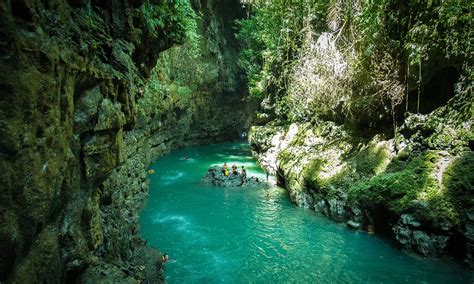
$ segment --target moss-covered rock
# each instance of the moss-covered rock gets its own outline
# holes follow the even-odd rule
[[[390,168],[385,172],[377,175],[367,181],[358,182],[349,188],[349,201],[362,203],[367,207],[387,206],[389,210],[398,215],[409,212],[414,214],[418,218],[423,220],[434,221],[441,223],[446,223],[452,226],[460,224],[460,212],[457,211],[450,194],[451,189],[444,186],[442,182],[437,179],[445,173],[443,172],[450,163],[451,158],[441,156],[439,152],[433,151],[428,151],[422,155],[418,156],[404,165],[403,169],[398,169],[394,172],[390,172]]]
[[[89,281],[140,282],[156,283],[163,280],[159,252],[147,247],[139,235],[138,212],[148,192],[146,169],[149,162],[171,149],[188,144],[205,143],[236,136],[247,124],[246,103],[241,100],[246,90],[239,90],[240,74],[233,56],[237,54],[231,23],[242,14],[238,1],[222,3],[215,1],[201,1],[192,7],[189,1],[55,1],[21,0],[0,3],[0,138],[0,174],[2,182],[0,216],[0,282],[7,281],[24,283]],[[162,53],[173,45],[183,43],[193,25],[199,25],[200,36],[210,33],[209,38],[202,38],[194,63],[202,69],[199,74],[191,72],[184,75],[183,67],[192,62],[182,55],[193,50],[187,44],[178,52]],[[154,92],[152,86],[157,83],[166,86],[165,92]],[[239,117],[221,118],[237,109],[243,110]],[[161,52],[163,56],[156,71],[152,71]],[[200,13],[202,18],[189,16]],[[168,73],[160,77],[160,70]]]
[[[454,247],[463,247],[465,255],[469,260],[472,256],[473,222],[473,167],[471,143],[472,127],[472,116],[468,114],[472,107],[472,98],[466,95],[470,87],[462,81],[455,97],[444,106],[427,115],[409,115],[392,139],[388,139],[381,133],[370,138],[360,137],[346,125],[337,125],[333,122],[321,121],[310,123],[294,123],[288,126],[277,126],[273,123],[251,128],[250,143],[260,164],[269,169],[274,165],[280,184],[286,187],[292,200],[298,205],[312,208],[337,221],[344,221],[351,227],[384,233],[392,236],[403,247],[425,255],[438,255],[448,252],[458,255],[458,251],[447,252]],[[464,243],[455,245],[460,240]]]

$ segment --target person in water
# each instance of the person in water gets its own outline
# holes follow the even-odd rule
[[[238,175],[237,167],[234,163],[232,166],[232,172],[234,175]]]
[[[226,163],[224,163],[223,168],[223,172],[225,176],[228,176],[229,174],[228,167]]]
[[[165,253],[162,257],[162,263],[164,263],[168,262],[169,258],[168,254]]]

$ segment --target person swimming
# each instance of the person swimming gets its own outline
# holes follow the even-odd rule
[[[165,253],[162,257],[162,263],[164,263],[168,262],[169,258],[168,254]]]

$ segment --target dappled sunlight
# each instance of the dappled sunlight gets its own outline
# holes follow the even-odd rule
[[[311,106],[319,109],[330,108],[338,103],[338,101],[343,99],[343,82],[348,66],[347,60],[343,54],[339,51],[336,45],[337,38],[332,33],[325,33],[317,34],[310,29],[306,32],[300,56],[296,62],[291,78],[289,90],[289,96],[292,103],[292,107],[295,112],[300,111],[299,117],[306,117],[311,115]],[[348,52],[346,56],[351,55]],[[303,113],[306,109],[307,113]]]

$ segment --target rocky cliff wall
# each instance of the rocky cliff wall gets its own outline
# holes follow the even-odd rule
[[[313,209],[338,222],[345,222],[349,227],[383,234],[390,237],[402,248],[427,256],[454,255],[472,266],[474,249],[473,220],[474,157],[472,150],[472,87],[465,77],[456,86],[456,95],[445,105],[426,115],[410,114],[392,139],[380,133],[370,138],[357,136],[349,127],[329,121],[317,120],[287,125],[274,121],[262,126],[252,126],[249,138],[255,156],[263,167],[277,175],[278,182],[288,190],[291,199],[298,205]]]
[[[201,87],[213,85],[215,81],[238,82],[238,72],[223,74],[220,67],[234,51],[228,29],[239,12],[237,1],[201,1],[193,6],[204,15],[198,19],[203,44],[214,45],[215,49],[202,59],[216,70],[216,74],[195,84],[196,88],[182,96],[168,88],[149,108],[142,108],[154,94],[148,84],[161,80],[153,70],[159,54],[176,43],[182,43],[185,34],[178,16],[180,7],[176,1],[64,1],[6,0],[0,2],[0,164],[1,179],[0,234],[0,281],[23,283],[108,281],[113,282],[158,282],[163,279],[159,252],[147,247],[139,235],[138,212],[147,193],[146,167],[151,160],[171,149],[189,144],[205,143],[233,137],[245,125],[245,114],[233,119],[221,119],[225,115],[246,107],[234,84],[213,88]],[[206,40],[205,31],[212,31],[213,38]],[[151,20],[161,16],[159,25]],[[162,80],[173,81],[172,76]],[[234,70],[232,65],[225,70]]]

